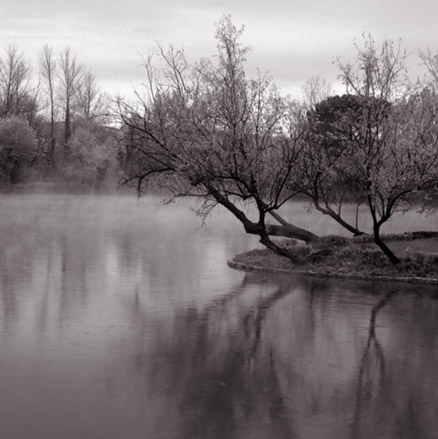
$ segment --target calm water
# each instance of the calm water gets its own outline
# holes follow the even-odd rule
[[[1,195],[0,206],[0,438],[9,439],[235,439],[437,438],[438,422],[438,292],[433,287],[320,279],[306,277],[247,274],[227,268],[226,260],[237,253],[256,246],[257,238],[245,236],[238,224],[224,212],[217,212],[204,228],[187,205],[160,206],[158,198],[104,197]],[[327,224],[301,210],[297,222],[310,225],[318,232],[329,230]],[[421,229],[436,229],[436,216],[414,220],[414,216],[404,218]]]

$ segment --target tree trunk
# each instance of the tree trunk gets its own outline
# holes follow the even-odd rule
[[[55,157],[56,139],[54,138],[54,134],[53,136],[50,140],[49,155],[48,154],[49,160],[49,166],[51,171],[54,171],[56,166],[55,161]]]
[[[278,225],[269,224],[265,225],[268,236],[279,236],[283,237],[292,238],[309,243],[318,240],[318,236],[304,229],[298,227],[291,224],[287,225]]]
[[[257,200],[257,204],[259,211],[259,219],[258,226],[259,230],[260,242],[266,247],[278,255],[290,259],[293,263],[298,264],[302,264],[306,261],[300,257],[289,252],[288,250],[277,245],[269,238],[267,226],[265,222],[265,218],[266,212],[264,209],[264,204],[261,200]]]
[[[249,220],[245,213],[238,208],[225,196],[218,190],[208,183],[205,187],[208,189],[209,193],[219,204],[223,206],[235,216],[243,225],[246,233],[253,234],[261,236],[261,230],[259,224],[256,223]],[[282,221],[287,224],[277,225],[267,224],[263,227],[264,231],[263,232],[270,236],[279,236],[289,238],[293,238],[307,243],[317,241],[318,236],[306,230]]]
[[[272,251],[277,255],[285,257],[289,259],[294,263],[298,265],[303,265],[306,261],[302,258],[291,253],[285,249],[278,246],[271,240],[270,240],[268,235],[266,233],[262,234],[261,233],[260,243],[262,244],[267,248]]]
[[[342,217],[331,209],[321,206],[317,200],[314,200],[314,204],[316,209],[322,213],[329,216],[354,235],[355,236],[359,236],[364,234],[364,232],[351,225],[345,221]]]
[[[69,142],[71,135],[71,123],[70,104],[68,100],[67,102],[65,112],[64,133],[64,157],[62,158],[66,159],[69,155],[70,150],[69,149]],[[66,98],[69,99],[69,97]]]
[[[382,240],[380,237],[380,225],[375,223],[374,224],[373,228],[374,234],[374,240],[375,244],[379,247],[393,264],[397,264],[401,262],[400,260],[389,248]]]
[[[301,240],[307,243],[313,242],[319,239],[319,237],[311,232],[293,225],[286,221],[276,212],[270,210],[269,214],[279,222],[283,226],[287,228],[291,234],[295,235],[290,237]],[[279,226],[271,225],[266,226],[269,227],[271,232],[270,235],[275,235],[275,228]]]
[[[50,109],[51,113],[50,128],[50,136],[49,159],[49,165],[52,172],[54,171],[56,166],[55,161],[55,150],[56,146],[55,127],[54,101],[53,92],[53,87],[51,77],[49,78],[50,96]]]

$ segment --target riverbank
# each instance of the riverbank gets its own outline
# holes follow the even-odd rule
[[[326,237],[315,247],[286,242],[279,242],[291,252],[307,260],[303,265],[296,265],[286,258],[277,255],[266,249],[255,249],[238,255],[227,263],[230,267],[249,271],[260,271],[286,273],[297,273],[322,276],[376,280],[413,282],[420,283],[438,284],[438,237],[422,237],[416,238],[412,236],[391,236],[387,242],[388,246],[394,251],[401,260],[399,264],[391,264],[380,250],[372,243],[366,240],[355,240],[336,237]]]

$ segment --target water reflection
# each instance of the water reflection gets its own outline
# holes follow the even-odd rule
[[[361,422],[368,418],[367,412],[369,412],[371,406],[379,400],[379,396],[385,398],[385,362],[383,350],[376,336],[376,321],[378,313],[391,299],[397,293],[397,289],[391,289],[371,308],[371,314],[367,341],[359,368],[357,390],[355,404],[355,410],[352,423],[351,438],[357,438],[362,437],[361,432]]]
[[[298,437],[303,438],[434,437],[436,425],[436,378],[432,370],[437,358],[419,362],[429,371],[427,378],[420,373],[411,380],[396,381],[392,378],[404,373],[404,367],[400,368],[398,355],[415,357],[418,346],[412,351],[397,352],[379,341],[376,328],[385,331],[386,326],[406,305],[404,297],[387,316],[380,313],[400,294],[410,294],[405,285],[379,294],[366,295],[368,284],[347,283],[337,291],[337,297],[327,297],[316,288],[321,281],[301,278],[273,280],[247,274],[238,288],[202,309],[190,308],[174,323],[173,337],[165,342],[159,339],[152,349],[152,356],[161,358],[151,371],[142,349],[135,359],[137,373],[147,376],[146,383],[154,382],[153,392],[165,397],[164,406],[178,408],[170,419],[179,419],[174,437],[187,438],[283,438]],[[362,300],[361,309],[352,316],[344,316],[343,328],[338,327],[340,315],[348,312],[345,302],[347,298]],[[410,318],[402,324],[401,333],[410,331],[415,319]],[[385,288],[378,284],[373,287],[383,292]],[[421,423],[415,413],[422,412]],[[389,366],[385,365],[385,356],[389,357]],[[420,296],[414,295],[410,299],[421,300]],[[421,331],[421,337],[429,337],[426,332]],[[252,301],[247,292],[257,297]],[[433,337],[436,343],[437,334],[435,329]],[[352,287],[360,292],[351,293]],[[320,314],[323,308],[326,319]],[[378,324],[379,314],[383,320]]]
[[[285,412],[284,402],[275,369],[275,360],[271,346],[263,346],[263,332],[265,319],[270,308],[290,291],[278,287],[277,290],[248,307],[239,307],[239,296],[232,294],[219,304],[208,308],[194,318],[190,315],[193,337],[192,349],[185,351],[184,356],[188,357],[184,362],[191,370],[190,379],[184,383],[185,388],[180,410],[185,420],[180,437],[236,438],[245,434],[243,426],[257,424],[260,418],[264,419],[263,423],[270,427],[257,431],[251,427],[247,433],[252,437],[276,437],[280,432],[290,438],[291,428]],[[249,285],[246,277],[239,291],[244,291]],[[222,341],[218,347],[217,341]]]
[[[254,245],[231,220],[219,213],[212,221],[208,232],[201,231],[188,206],[177,206],[171,215],[153,199],[144,200],[74,197],[1,199],[3,216],[0,229],[4,252],[0,253],[0,437],[13,439],[30,438],[161,438],[165,439],[266,438],[434,438],[438,427],[438,292],[432,287],[320,279],[297,276],[276,276],[238,272],[227,268],[226,259]]]
[[[433,428],[436,428],[438,403],[436,390],[428,389],[432,392],[427,396],[421,391],[425,384],[417,375],[414,382],[410,381],[408,375],[400,376],[400,370],[388,369],[385,364],[385,352],[380,343],[376,332],[377,320],[378,315],[398,293],[397,289],[391,287],[371,309],[368,337],[359,370],[354,414],[351,432],[351,438],[366,438],[373,433],[379,432],[379,437],[433,437]],[[409,346],[412,350],[411,355],[416,356],[416,346]],[[394,374],[400,378],[399,383],[394,378]],[[430,402],[424,404],[424,396]],[[417,370],[415,374],[421,375],[421,371]],[[431,426],[430,431],[424,426]],[[380,425],[376,425],[376,419]],[[436,385],[435,380],[432,385]]]

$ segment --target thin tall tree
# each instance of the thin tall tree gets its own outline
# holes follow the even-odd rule
[[[61,89],[61,98],[64,110],[64,159],[68,154],[68,143],[72,134],[71,125],[73,110],[74,112],[75,101],[78,95],[81,86],[83,67],[76,61],[76,55],[73,55],[69,47],[67,47],[60,53],[59,62],[59,74]]]
[[[40,67],[41,73],[46,85],[49,103],[50,119],[50,144],[48,154],[48,163],[51,170],[54,170],[56,165],[55,160],[56,137],[55,136],[55,97],[56,77],[57,63],[55,55],[52,48],[46,45],[42,49],[40,55]]]

